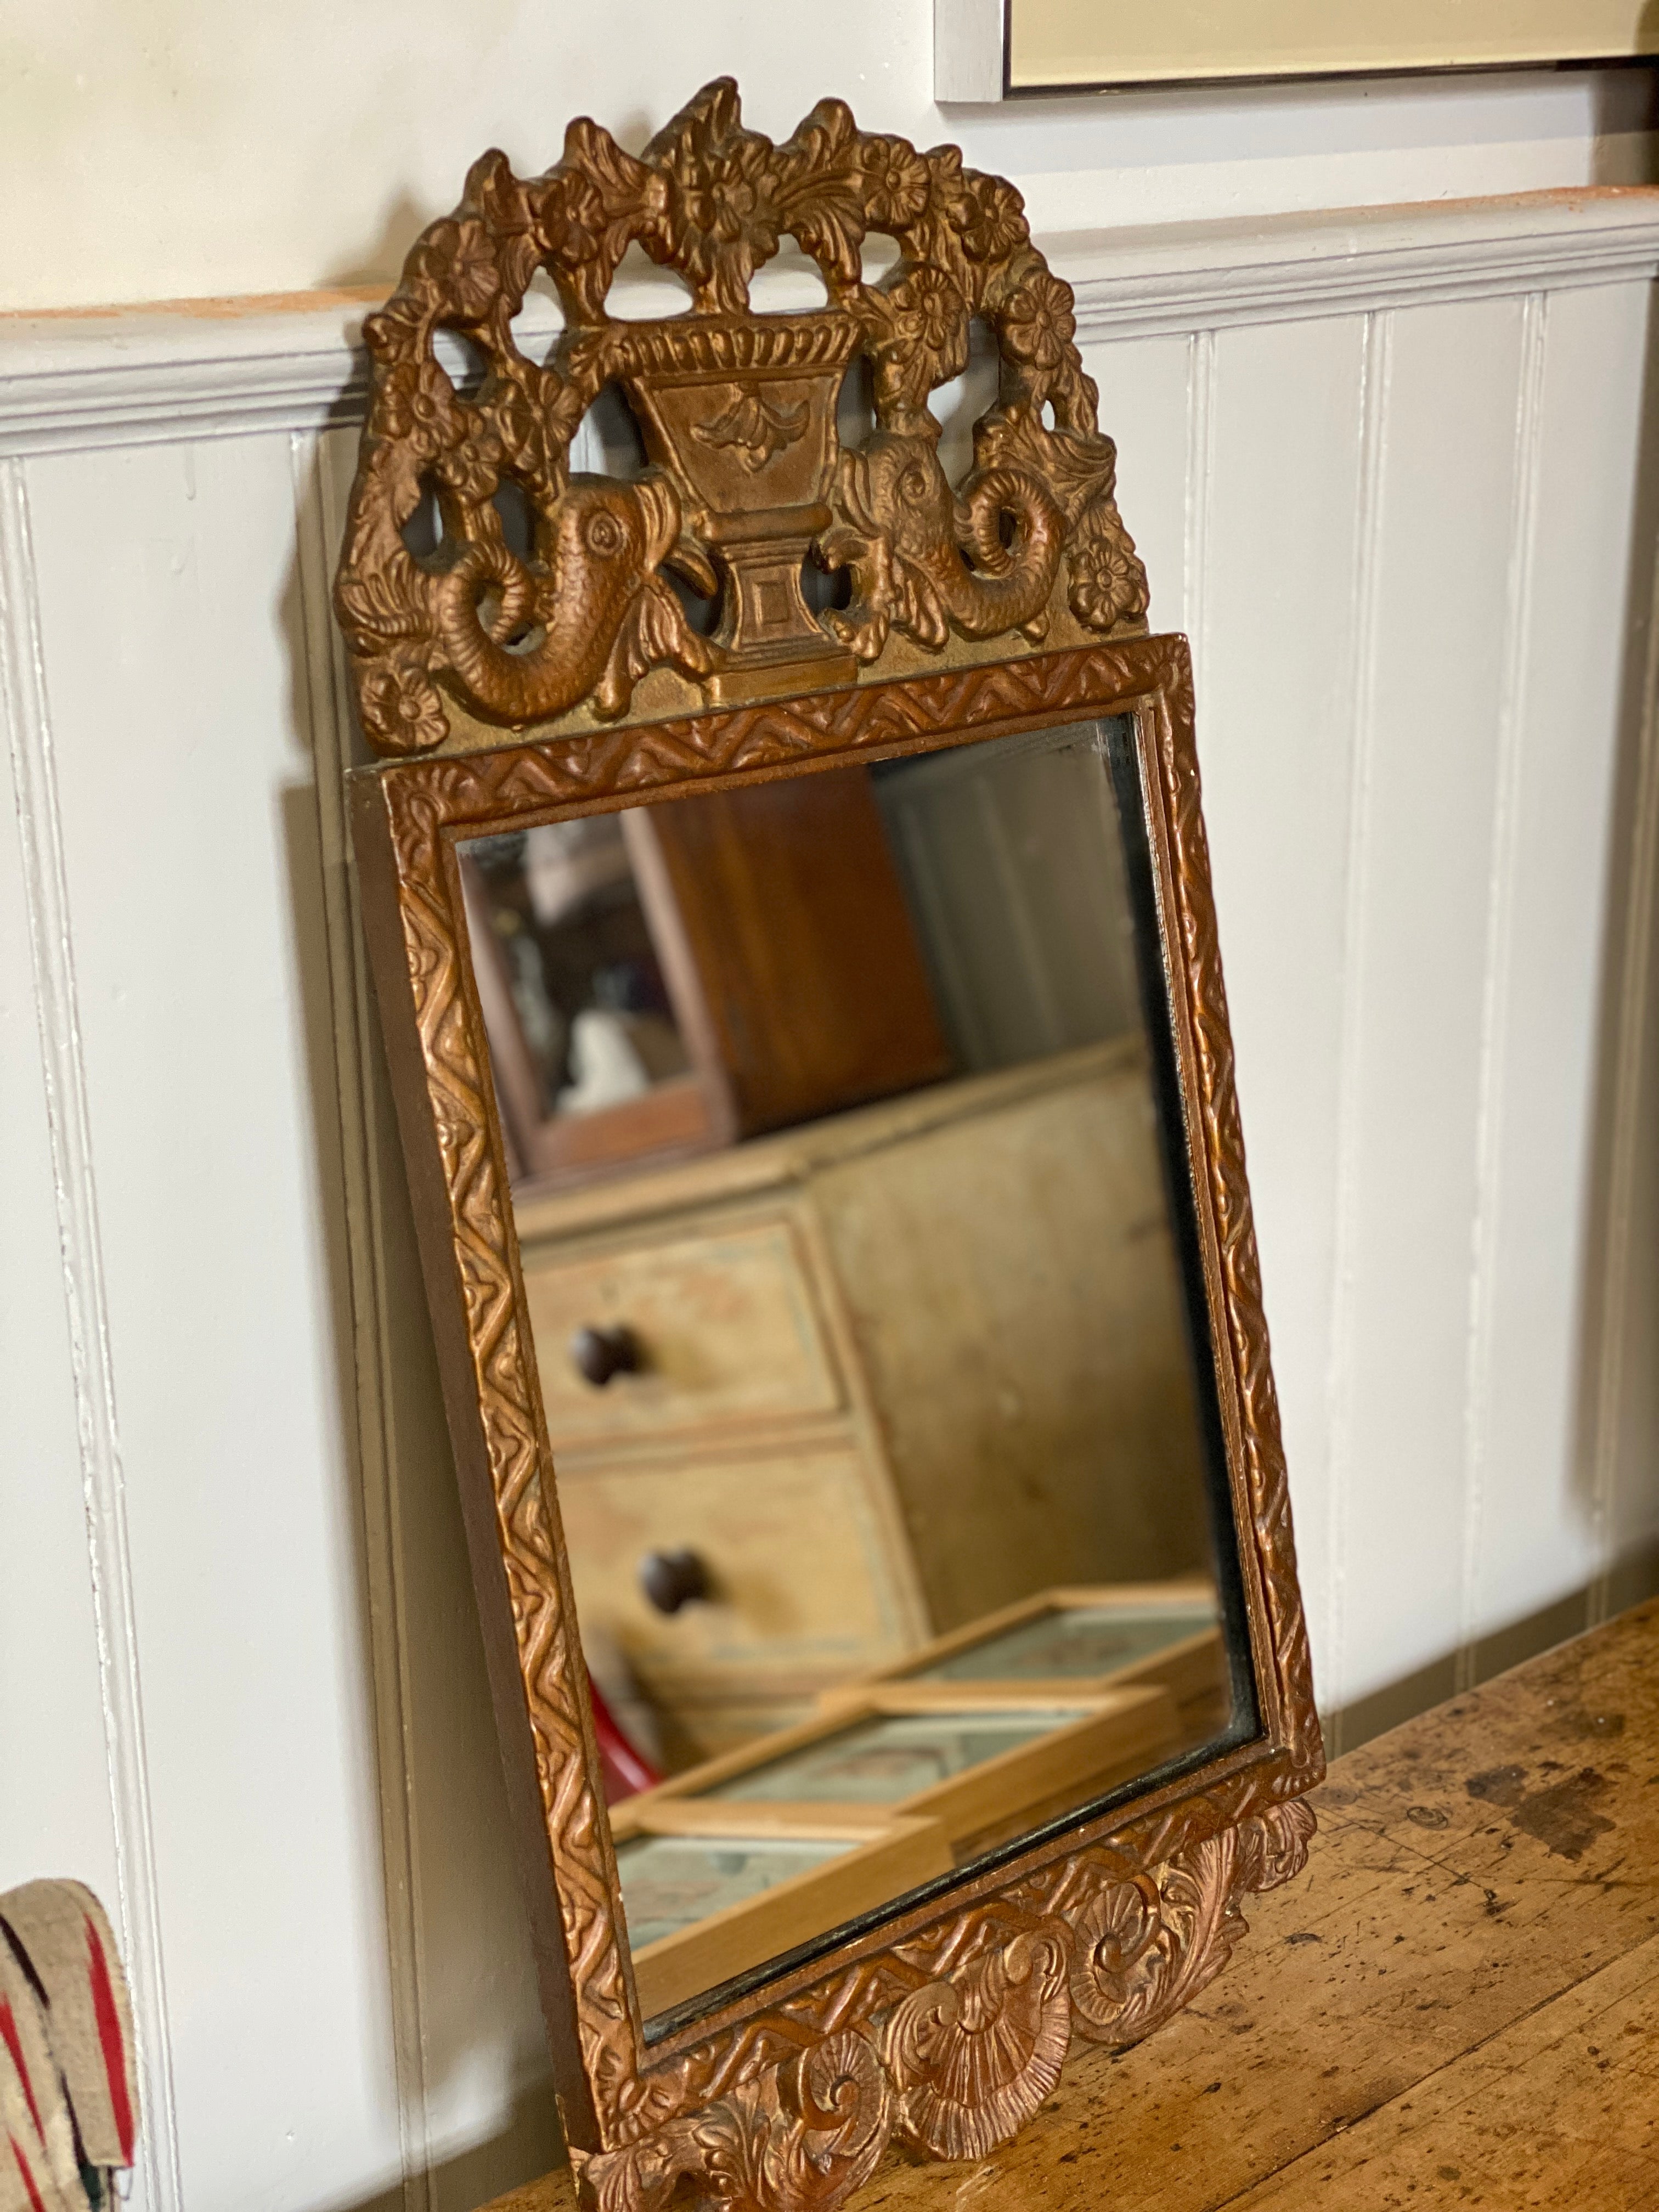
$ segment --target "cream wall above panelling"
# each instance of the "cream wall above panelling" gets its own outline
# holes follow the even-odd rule
[[[524,174],[557,159],[568,117],[591,112],[635,152],[708,78],[734,74],[755,125],[780,139],[827,93],[845,98],[868,128],[902,132],[922,146],[958,139],[972,164],[1015,178],[1041,229],[1158,222],[1648,179],[1651,97],[1645,71],[1584,71],[1157,92],[943,107],[933,99],[933,0],[846,0],[830,23],[749,0],[633,0],[623,9],[584,9],[538,1],[276,0],[259,7],[195,0],[141,8],[110,0],[10,0],[0,33],[0,200],[9,214],[0,309],[270,292],[390,279],[422,224],[453,207],[468,165],[486,145],[501,145]]]
[[[145,2212],[340,2212],[380,2203],[460,2212],[551,2157],[554,2136],[453,1486],[354,921],[337,790],[349,739],[325,599],[360,405],[350,313],[337,303],[279,313],[52,319],[0,325],[0,639],[15,818],[0,904],[9,1051],[0,1062],[6,1217],[0,1573],[0,1881],[73,1869],[115,1905],[137,1986],[151,2122]],[[1646,701],[1656,471],[1644,416],[1659,196],[1636,194],[1054,240],[1120,457],[1122,508],[1150,562],[1155,623],[1193,630],[1206,799],[1266,1280],[1322,1702],[1355,1731],[1395,1682],[1422,1697],[1487,1669],[1541,1609],[1560,1633],[1635,1588],[1659,1526],[1653,989],[1649,936],[1659,792]]]

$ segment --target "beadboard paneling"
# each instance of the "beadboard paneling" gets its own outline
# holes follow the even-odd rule
[[[1597,1231],[1590,1210],[1598,1114],[1606,1103],[1597,1066],[1609,969],[1618,952],[1618,771],[1639,748],[1648,641],[1645,573],[1655,520],[1651,465],[1644,481],[1630,461],[1642,448],[1650,303],[1638,287],[1608,287],[1537,301],[1535,349],[1518,428],[1526,477],[1514,575],[1513,622],[1489,919],[1480,1196],[1472,1334],[1464,1639],[1478,1639],[1595,1573],[1601,1558],[1620,1547],[1592,1448],[1595,1370],[1583,1360]]]
[[[1504,661],[1516,398],[1523,310],[1500,301],[1395,313],[1387,331],[1374,638],[1361,688],[1367,745],[1361,814],[1354,827],[1352,917],[1345,995],[1348,1129],[1339,1184],[1331,1449],[1334,1601],[1322,1639],[1322,1698],[1338,1707],[1398,1674],[1402,1644],[1425,1658],[1436,1650],[1458,1605],[1464,1452],[1463,1413],[1486,915]]]
[[[1227,331],[1213,339],[1210,368],[1211,459],[1192,496],[1207,505],[1200,745],[1259,1236],[1273,1253],[1270,1314],[1289,1464],[1300,1473],[1327,1455],[1346,956],[1353,745],[1332,740],[1353,725],[1357,617],[1352,592],[1333,591],[1333,580],[1355,575],[1363,509],[1361,463],[1370,322],[1348,317]],[[1313,1480],[1297,1490],[1298,1550],[1310,1617],[1323,1629],[1330,1612],[1331,1543],[1329,1485]]]
[[[1100,385],[1099,414],[1118,444],[1118,499],[1145,562],[1151,586],[1150,621],[1157,629],[1185,629],[1187,488],[1188,477],[1186,437],[1192,337],[1183,334],[1083,346],[1085,366]]]
[[[47,951],[40,925],[52,905],[45,876],[55,865],[50,810],[41,787],[41,732],[27,568],[15,480],[0,463],[0,573],[9,620],[0,632],[0,672],[5,679],[12,744],[7,764],[9,808],[0,865],[0,1220],[4,1223],[5,1264],[0,1267],[0,1401],[7,1409],[2,1557],[29,1565],[4,1575],[0,1613],[0,1738],[9,1773],[50,1778],[50,1787],[5,1795],[8,1854],[34,1868],[78,1868],[105,1896],[115,1899],[120,1881],[109,1790],[98,1613],[88,1544],[87,1494],[78,1419],[76,1352],[64,1300],[64,1102],[47,1089],[40,986]]]
[[[295,519],[283,440],[253,438],[39,458],[28,472],[38,586],[57,747],[60,806],[131,1575],[184,2203],[307,2204],[397,2172],[396,2106],[386,2069],[387,2007],[354,1478],[343,1434],[335,1197],[325,1061],[331,1023],[321,957],[313,803],[293,716],[294,672],[285,627]],[[255,2002],[264,2039],[284,2049],[284,2095],[273,2098],[245,2042]],[[86,605],[109,610],[105,652],[82,649]]]

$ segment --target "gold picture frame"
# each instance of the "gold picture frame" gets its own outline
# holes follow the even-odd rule
[[[1180,1583],[1051,1588],[933,1639],[858,1680],[819,1694],[823,1709],[837,1709],[875,1689],[902,1688],[908,1698],[949,1707],[991,1690],[1056,1703],[1068,1697],[1148,1684],[1166,1689],[1182,1713],[1218,1697],[1226,1680],[1224,1646],[1212,1594],[1202,1584]],[[1042,1671],[1025,1662],[1009,1671],[986,1663],[965,1673],[951,1671],[978,1657],[989,1662],[1012,1638],[1028,1639],[1046,1623],[1079,1616],[1094,1619],[1115,1614],[1135,1620],[1167,1619],[1176,1632],[1109,1667]]]
[[[612,1820],[624,1910],[634,1916],[630,1960],[642,2014],[666,2012],[744,1971],[797,1948],[823,1926],[862,1917],[894,1895],[945,1875],[951,1866],[948,1840],[934,1820],[830,1805],[803,1814],[758,1805],[695,1808],[629,1798],[614,1809]],[[655,1934],[630,1875],[630,1858],[648,1848],[672,1848],[682,1855],[783,1860],[775,1878],[749,1894]],[[724,1866],[716,1875],[734,1887],[742,1881]],[[795,1858],[806,1863],[785,1873]]]
[[[1327,0],[1272,0],[1232,19],[1210,0],[1141,0],[1134,6],[1102,4],[1103,0],[934,0],[934,94],[941,101],[982,103],[1031,95],[1280,80],[1630,63],[1659,54],[1659,24],[1640,0],[1465,0],[1454,9],[1441,0],[1368,0],[1337,9]]]

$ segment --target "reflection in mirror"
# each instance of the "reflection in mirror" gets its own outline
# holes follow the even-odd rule
[[[579,817],[459,848],[475,970],[513,1176],[515,1224],[642,2010],[657,2029],[708,2006],[709,1993],[1087,1807],[1254,1735],[1256,1725],[1132,725],[1122,718]]]

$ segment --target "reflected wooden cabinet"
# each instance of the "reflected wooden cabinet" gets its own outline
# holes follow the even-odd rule
[[[462,857],[462,879],[481,957],[476,973],[515,1182],[553,1187],[601,1178],[646,1161],[686,1156],[933,1081],[951,1066],[925,965],[866,769],[698,796],[696,805],[637,809],[531,832],[554,843],[538,866],[509,868],[507,895],[477,857]],[[623,1023],[650,1080],[637,1094],[565,1111],[557,1094],[580,1058],[568,1026],[595,1019],[595,984],[623,1000],[603,1018]]]
[[[1206,1556],[1197,1464],[1170,1463],[1191,1424],[1173,1416],[1190,1394],[1189,1358],[1139,1041],[1125,1039],[940,1085],[623,1182],[520,1200],[517,1211],[525,1281],[583,1629],[618,1649],[660,1723],[669,1761],[678,1766],[804,1718],[820,1692],[1047,1585],[1152,1580],[1200,1567]],[[572,1357],[580,1331],[600,1332],[634,1362],[596,1387]]]

